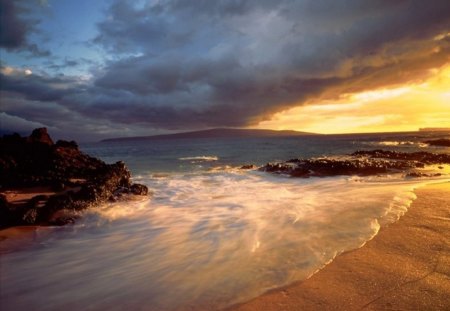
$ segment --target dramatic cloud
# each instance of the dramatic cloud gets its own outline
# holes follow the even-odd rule
[[[31,32],[35,31],[35,26],[38,22],[37,20],[25,16],[31,9],[25,1],[0,0],[0,47],[12,51],[24,51],[36,57],[47,57],[52,54],[48,51],[40,49],[37,44],[29,42],[28,37]]]
[[[2,86],[2,90],[23,95],[26,99],[45,102],[50,101],[59,101],[72,94],[84,91],[84,88],[79,80],[73,77],[57,76],[47,76],[34,74],[28,69],[21,71],[2,67],[0,77],[0,81]]]
[[[95,82],[97,86],[107,89],[118,89],[137,95],[140,114],[128,116],[135,121],[140,120],[158,126],[171,123],[182,128],[187,126],[244,125],[256,122],[275,111],[295,105],[312,96],[317,96],[329,88],[337,88],[337,94],[348,86],[350,92],[388,83],[398,83],[419,77],[430,67],[441,65],[447,61],[448,42],[432,42],[434,36],[450,28],[449,14],[450,6],[447,1],[436,1],[431,5],[418,1],[347,1],[338,5],[332,1],[195,1],[170,1],[136,7],[126,2],[120,1],[111,6],[108,19],[99,25],[101,32],[96,41],[122,57],[107,64],[104,75]],[[395,76],[398,69],[405,73],[411,71],[409,78]],[[418,73],[414,61],[426,62]],[[430,53],[433,46],[441,46],[442,52]]]
[[[218,126],[249,126],[268,119],[275,113],[304,104],[313,99],[337,98],[344,94],[420,81],[430,76],[430,69],[442,67],[449,62],[450,48],[450,1],[436,0],[429,2],[414,0],[335,1],[331,0],[275,1],[208,1],[166,0],[162,1],[113,1],[107,10],[105,19],[98,24],[98,32],[91,44],[104,50],[106,56],[104,66],[94,72],[89,80],[41,74],[25,75],[2,75],[2,89],[10,98],[19,97],[30,101],[47,102],[82,116],[96,116],[98,122],[113,123],[122,126],[132,123],[137,127],[159,129],[193,129]],[[5,29],[14,29],[15,34],[2,35],[2,46],[12,48],[26,44],[27,23],[19,18],[12,2],[2,0],[2,9],[12,12]],[[66,66],[77,66],[77,61],[73,61]]]
[[[19,18],[18,14],[18,10],[14,2],[10,0],[0,0],[0,17],[1,15],[0,24],[0,46],[3,47],[13,49],[25,45],[26,41],[26,34],[30,27],[25,21]]]

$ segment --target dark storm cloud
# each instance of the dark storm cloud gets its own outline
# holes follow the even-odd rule
[[[255,119],[261,114],[271,111],[273,102],[283,103],[305,98],[305,94],[317,93],[327,85],[334,83],[335,79],[320,79],[278,78],[268,73],[262,68],[245,69],[238,61],[232,57],[215,60],[195,62],[171,61],[155,63],[149,62],[146,57],[135,57],[109,65],[106,75],[96,81],[96,89],[92,94],[101,93],[105,95],[101,101],[93,102],[89,109],[97,107],[117,122],[126,120],[128,122],[147,122],[155,126],[170,128],[217,126],[241,126]],[[120,101],[123,105],[113,104]]]
[[[310,99],[339,97],[342,93],[356,92],[425,79],[430,68],[436,68],[448,63],[449,43],[447,39],[435,40],[436,35],[448,33],[450,29],[450,2],[446,0],[423,1],[419,0],[382,0],[364,1],[356,0],[336,1],[332,0],[276,1],[208,1],[167,0],[154,3],[135,5],[133,1],[113,1],[107,13],[107,18],[98,24],[98,34],[92,42],[108,52],[108,60],[89,82],[81,83],[74,78],[35,76],[2,77],[2,89],[34,101],[49,101],[78,114],[119,125],[133,124],[136,130],[141,127],[168,129],[181,129],[223,126],[244,126],[254,124],[269,117],[276,112],[306,103]]]
[[[33,4],[25,1],[4,0],[0,0],[0,48],[4,48],[10,51],[20,51],[25,52],[34,57],[47,57],[51,55],[50,51],[39,48],[37,44],[28,42],[28,35],[35,30],[35,26],[39,21],[29,17],[23,17],[31,10],[29,5],[33,6]]]
[[[2,72],[0,75],[1,90],[10,93],[15,93],[27,99],[34,101],[58,101],[70,95],[84,91],[84,87],[80,84],[78,79],[71,77],[66,77],[62,75],[58,76],[50,76],[34,74],[28,74],[25,72],[17,71],[7,74],[6,73],[5,67],[2,66]]]
[[[449,43],[433,41],[433,37],[450,29],[450,3],[446,1],[376,1],[190,1],[162,1],[157,5],[134,6],[128,2],[115,2],[109,12],[109,18],[99,25],[100,33],[95,42],[123,57],[107,64],[103,75],[97,79],[96,86],[102,89],[118,89],[136,96],[131,100],[127,98],[127,107],[138,108],[139,113],[126,112],[123,117],[130,121],[142,121],[157,126],[174,126],[185,127],[225,125],[241,126],[260,121],[272,113],[298,104],[333,89],[336,97],[339,92],[360,91],[375,86],[382,86],[414,80],[432,66],[440,66],[448,61],[444,52]],[[441,48],[441,53],[429,54],[429,50],[437,45]],[[410,77],[395,75],[395,70],[412,73]],[[420,61],[421,72],[414,71],[415,61]]]
[[[0,0],[0,42],[0,46],[5,48],[12,49],[20,47],[26,44],[26,35],[29,30],[31,26],[26,22],[18,16],[20,10],[16,6],[15,2],[11,0]]]

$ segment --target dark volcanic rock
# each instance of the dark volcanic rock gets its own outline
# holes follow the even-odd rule
[[[40,143],[49,145],[53,145],[53,141],[50,137],[48,133],[46,128],[38,128],[34,130],[33,131],[32,133],[27,139],[28,142],[36,143]]]
[[[443,174],[438,173],[430,174],[418,172],[411,172],[407,174],[406,177],[412,178],[429,177],[438,177],[442,175]]]
[[[374,150],[370,151],[357,151],[350,155],[357,157],[365,157],[385,159],[407,161],[415,161],[420,162],[424,164],[450,164],[450,154],[438,154],[426,152],[417,152],[409,153],[392,151],[380,150]]]
[[[62,219],[55,219],[54,215],[60,210],[78,211],[108,200],[114,196],[118,189],[128,193],[145,195],[149,192],[145,185],[131,184],[130,179],[130,173],[123,162],[118,162],[114,164],[107,164],[100,160],[89,156],[81,152],[74,141],[70,142],[59,140],[55,145],[45,129],[35,129],[29,137],[23,138],[16,134],[0,138],[0,190],[5,193],[9,190],[21,190],[25,192],[29,187],[44,187],[47,191],[53,191],[53,195],[47,196],[41,195],[17,202],[9,202],[3,193],[0,197],[0,227],[31,224],[60,224],[73,222],[73,217],[66,217]]]
[[[306,160],[299,160],[295,162],[292,160],[286,163],[268,164],[259,169],[267,172],[288,174],[293,177],[302,177],[306,178],[311,177],[320,177],[342,175],[373,175],[387,172],[389,165],[381,161],[377,161],[347,160],[319,159],[310,159]]]
[[[242,170],[246,170],[255,169],[256,167],[255,165],[251,164],[245,164],[247,165],[243,165],[239,168]]]
[[[147,195],[148,193],[148,188],[146,186],[139,184],[134,184],[130,186],[131,193],[138,195]]]
[[[424,141],[424,143],[425,143],[432,146],[439,146],[450,147],[450,139],[435,139],[437,140],[432,140]]]
[[[105,168],[106,164],[102,161],[91,157],[82,153],[74,142],[69,142],[59,141],[55,145],[44,129],[40,129],[40,131],[35,130],[31,136],[27,138],[22,138],[17,135],[4,136],[0,141],[0,187],[50,186],[63,183],[67,184],[69,179],[90,177],[95,175],[99,169]]]
[[[352,154],[347,159],[331,159],[327,158],[311,159],[292,159],[282,163],[269,163],[259,169],[263,171],[279,174],[286,174],[295,177],[309,178],[310,177],[323,177],[341,175],[354,175],[365,176],[383,174],[397,172],[409,172],[409,177],[428,176],[426,175],[410,172],[418,168],[422,168],[426,165],[433,164],[450,164],[450,155],[444,154],[436,154],[425,152],[406,153],[380,150],[374,150],[372,151],[358,151]]]

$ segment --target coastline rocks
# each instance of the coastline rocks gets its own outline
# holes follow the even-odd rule
[[[136,195],[147,195],[148,193],[148,189],[145,185],[139,184],[132,184],[130,188],[131,193],[135,194]]]
[[[450,164],[450,154],[438,154],[426,152],[414,152],[410,153],[391,151],[381,150],[377,150],[367,151],[357,151],[351,154],[351,156],[358,157],[363,157],[385,159],[398,160],[406,162],[411,161],[415,161],[419,162],[423,164]]]
[[[293,177],[307,178],[312,177],[327,177],[341,175],[352,175],[365,176],[401,172],[407,172],[409,177],[427,176],[413,171],[431,164],[450,164],[450,155],[444,154],[436,154],[425,152],[408,153],[379,150],[372,151],[359,151],[355,152],[345,159],[322,158],[316,159],[292,159],[282,163],[269,163],[258,169],[262,171],[278,174],[284,174]]]
[[[442,175],[443,174],[438,173],[430,174],[418,172],[411,172],[407,174],[406,177],[411,178],[431,177],[438,177]]]
[[[242,170],[248,170],[255,169],[256,167],[255,165],[251,164],[246,164],[244,165],[243,165],[239,168]]]
[[[423,142],[431,146],[437,146],[450,147],[450,139],[435,139],[437,140],[431,140],[425,141]]]
[[[27,138],[27,141],[31,143],[40,143],[50,145],[50,146],[53,145],[53,141],[48,134],[46,128],[38,128],[34,130],[33,130],[32,134]]]
[[[345,160],[323,159],[299,159],[297,160],[290,160],[285,163],[268,164],[259,169],[260,170],[273,173],[278,173],[287,174],[293,177],[300,177],[304,178],[313,177],[323,177],[341,175],[360,175],[364,176],[385,173],[387,172],[389,166],[382,161]]]
[[[100,160],[89,156],[79,151],[78,146],[75,141],[70,142],[59,140],[55,145],[44,127],[34,130],[30,136],[24,138],[16,134],[0,138],[0,201],[0,228],[17,225],[59,225],[73,222],[76,212],[109,200],[114,197],[118,189],[125,189],[127,193],[137,195],[148,195],[148,190],[146,185],[132,184],[130,180],[131,174],[123,162],[118,162],[114,164],[107,164]],[[60,217],[54,217],[63,210],[70,212]]]

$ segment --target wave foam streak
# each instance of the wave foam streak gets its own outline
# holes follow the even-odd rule
[[[418,182],[376,178],[353,178],[295,179],[270,176],[256,172],[218,171],[199,173],[143,177],[139,182],[145,182],[155,193],[150,200],[111,204],[87,215],[83,222],[73,227],[62,228],[38,242],[32,249],[7,254],[2,258],[3,270],[1,281],[4,285],[2,296],[4,306],[20,310],[57,310],[102,309],[117,310],[125,308],[151,310],[175,310],[189,305],[209,309],[215,309],[256,296],[269,289],[307,278],[341,252],[361,246],[378,232],[380,224],[396,220],[405,211],[414,198],[412,191]],[[51,297],[46,305],[37,304],[43,296]]]

